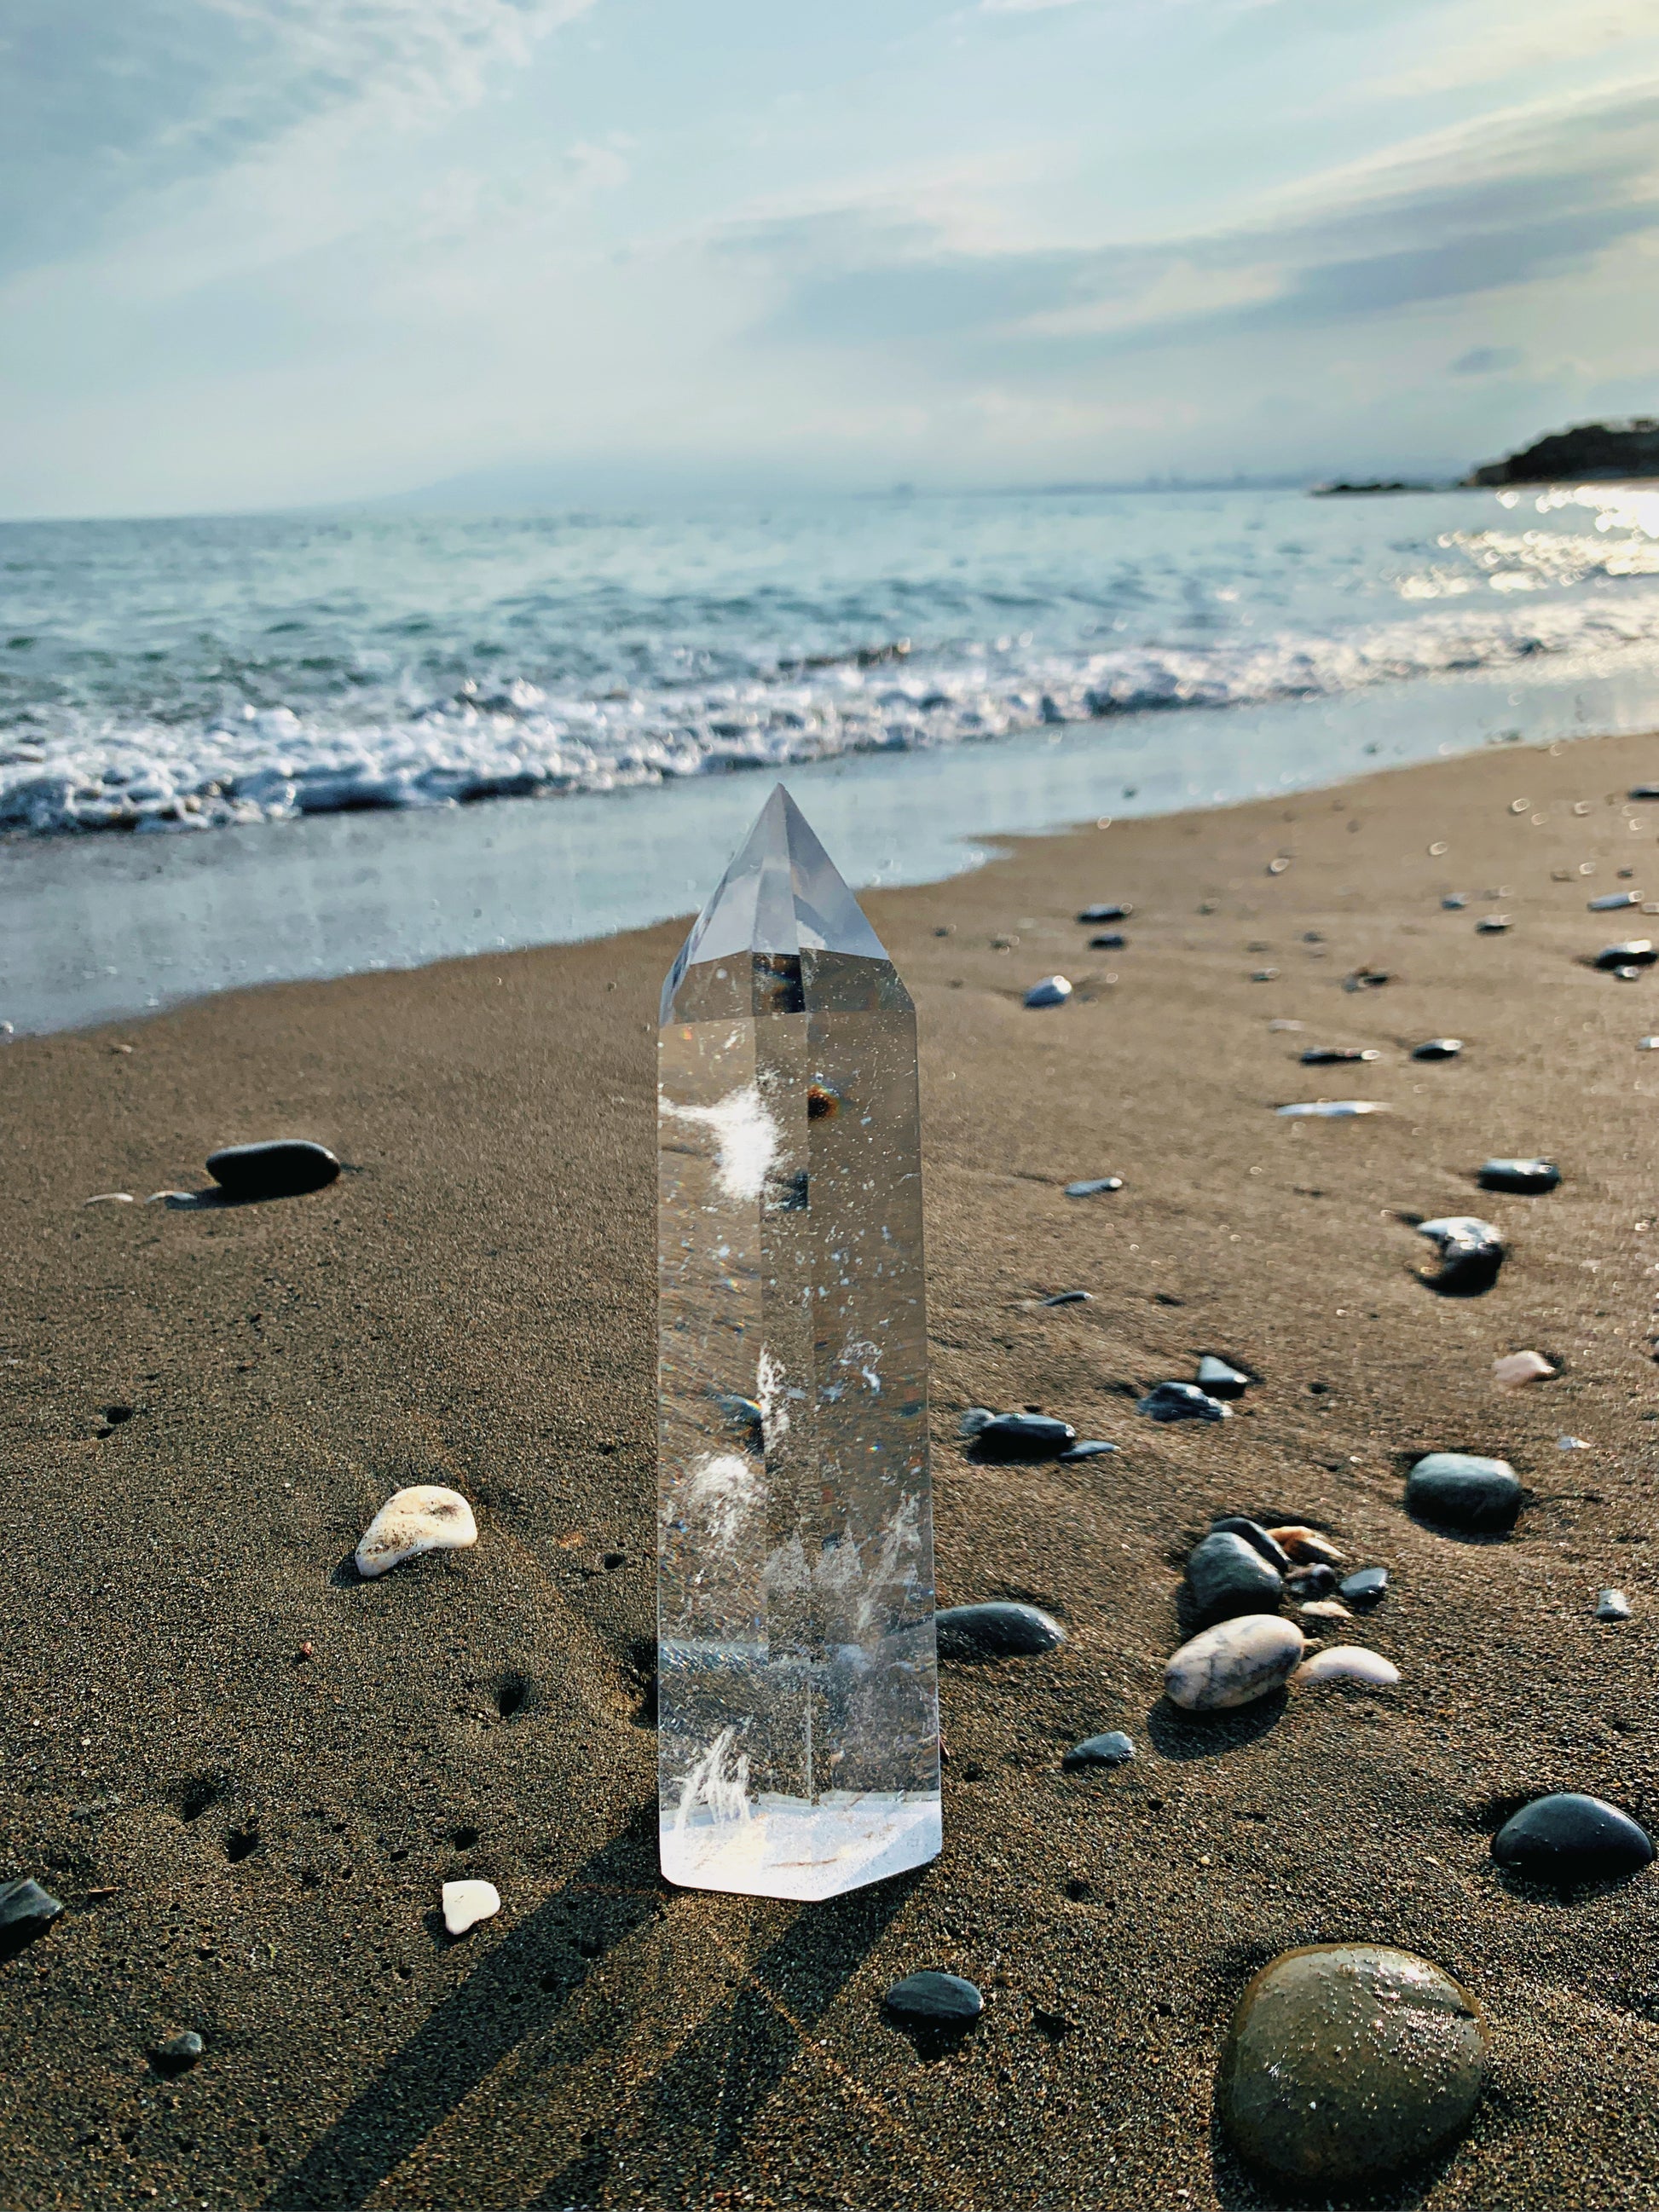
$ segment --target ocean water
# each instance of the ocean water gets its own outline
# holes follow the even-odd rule
[[[923,880],[975,865],[1002,835],[1333,781],[1361,769],[1501,741],[1659,727],[1659,491],[1571,487],[1323,501],[1295,492],[1231,491],[825,500],[687,514],[456,518],[389,513],[0,526],[0,1019],[38,1030],[130,1014],[206,990],[599,933],[696,908],[764,795],[745,769],[782,770],[854,884]]]
[[[1659,650],[1659,495],[1593,489],[1319,501],[1291,491],[852,500],[672,517],[566,515],[477,520],[379,514],[6,526],[0,539],[0,828],[34,834],[210,827],[357,808],[435,806],[501,797],[608,792],[734,769],[994,741],[1020,729],[1304,698],[1542,659],[1595,670]]]

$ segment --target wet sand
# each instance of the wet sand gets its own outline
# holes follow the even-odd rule
[[[1648,1352],[1659,1242],[1655,1167],[1659,973],[1622,984],[1580,959],[1654,921],[1585,912],[1598,892],[1659,892],[1659,810],[1624,802],[1659,766],[1659,739],[1492,750],[1291,799],[1034,840],[975,876],[867,900],[922,1018],[940,1599],[1030,1598],[1069,1629],[1052,1657],[943,1669],[946,1848],[933,1867],[830,1905],[800,1907],[669,1891],[657,1877],[649,1692],[653,1625],[653,1061],[657,988],[682,930],[220,998],[117,1030],[19,1041],[0,1055],[8,1232],[0,1258],[1,1460],[12,1532],[3,1582],[0,1875],[33,1874],[70,1908],[43,1939],[0,1966],[0,2201],[9,2206],[857,2208],[1229,2207],[1272,2203],[1212,2136],[1212,2070],[1233,1999],[1256,1966],[1291,1943],[1368,1937],[1425,1952],[1477,1992],[1494,2027],[1489,2091],[1465,2140],[1375,2203],[1498,2209],[1659,2203],[1659,1875],[1562,1902],[1499,1882],[1487,1846],[1499,1810],[1550,1787],[1589,1790],[1653,1822],[1656,1372]],[[1160,1704],[1182,1558],[1212,1513],[1315,1519],[1393,1588],[1354,1634],[1400,1666],[1398,1690],[1321,1689],[1197,1723]],[[82,1201],[196,1182],[212,1146],[280,1133],[331,1143],[350,1170],[312,1197],[201,1212]],[[1528,1489],[1512,1537],[1460,1542],[1406,1516],[1404,1468],[1433,1447],[1507,1456]],[[477,1547],[357,1584],[349,1554],[389,1489],[417,1480],[460,1487],[478,1514]],[[1078,1468],[977,1468],[955,1441],[957,1413],[972,1403],[1054,1411],[1121,1452]],[[1501,1224],[1513,1255],[1488,1296],[1437,1298],[1407,1213],[1470,1211]],[[953,2051],[921,2053],[881,2014],[884,1987],[923,1966],[975,1979],[988,2010]],[[1224,1426],[1154,1427],[1133,1399],[1215,1350],[1263,1378]],[[1493,1152],[1555,1156],[1565,1181],[1543,1199],[1475,1194],[1473,1171]],[[435,1914],[441,1881],[466,1873],[498,1884],[501,1915],[453,1944]],[[1121,1726],[1139,1755],[1115,1774],[1061,1775],[1067,1744]],[[1387,1101],[1389,1115],[1305,1125],[1269,1109],[1326,1094]],[[1493,1387],[1493,1358],[1531,1347],[1563,1370],[1525,1393]],[[1079,907],[1132,901],[1122,951],[1088,951]],[[182,2028],[206,2040],[194,2070],[165,2080],[143,2054]],[[1025,1012],[1023,988],[1058,969],[1079,986],[1066,1008]],[[1370,1066],[1301,1068],[1300,1048],[1375,1045]],[[1459,1060],[1413,1064],[1409,1046],[1439,1033],[1468,1040]],[[1634,1620],[1594,1621],[1602,1584],[1630,1591]],[[1112,1173],[1121,1192],[1073,1201],[1066,1182]]]

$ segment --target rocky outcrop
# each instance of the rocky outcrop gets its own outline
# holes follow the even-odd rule
[[[1613,480],[1659,477],[1659,419],[1638,418],[1625,422],[1591,422],[1546,435],[1522,451],[1473,470],[1466,483],[1479,487],[1564,480]]]

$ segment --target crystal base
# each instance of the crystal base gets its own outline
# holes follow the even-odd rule
[[[665,1877],[677,1886],[815,1902],[925,1864],[939,1855],[942,1842],[940,1799],[932,1795],[822,1792],[815,1803],[765,1793],[752,1802],[748,1817],[734,1820],[696,1814],[678,1826],[672,1815],[663,1823],[659,1842],[660,1863]]]

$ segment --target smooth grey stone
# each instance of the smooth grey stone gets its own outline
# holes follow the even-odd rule
[[[1596,957],[1594,965],[1601,970],[1620,970],[1626,968],[1638,968],[1653,964],[1659,957],[1651,939],[1634,939],[1605,947]]]
[[[202,2058],[205,2051],[205,2045],[201,2036],[193,2031],[185,2031],[154,2047],[149,2054],[159,2070],[174,2072],[185,2071]]]
[[[1481,1188],[1519,1194],[1538,1194],[1557,1188],[1561,1180],[1560,1170],[1554,1163],[1540,1158],[1494,1158],[1487,1160],[1480,1170],[1479,1181]]]
[[[1120,1449],[1116,1444],[1104,1440],[1080,1440],[1058,1455],[1059,1463],[1076,1462],[1115,1453]]]
[[[1446,1037],[1428,1040],[1413,1048],[1410,1056],[1414,1061],[1438,1061],[1458,1056],[1463,1050],[1462,1040]]]
[[[1624,1621],[1632,1617],[1632,1609],[1625,1592],[1613,1589],[1607,1589],[1600,1592],[1595,1610],[1596,1619],[1604,1622]]]
[[[997,1416],[980,1428],[973,1441],[977,1455],[983,1459],[1005,1462],[1051,1459],[1076,1442],[1076,1431],[1070,1424],[1052,1417],[1026,1413],[1005,1413]]]
[[[1215,1400],[1229,1400],[1241,1397],[1254,1378],[1215,1355],[1206,1354],[1200,1358],[1194,1380],[1197,1386]]]
[[[1300,1055],[1300,1064],[1310,1066],[1334,1065],[1378,1061],[1382,1055],[1376,1048],[1315,1047],[1304,1049]]]
[[[1048,1296],[1040,1300],[1043,1307],[1059,1307],[1078,1303],[1091,1302],[1091,1294],[1083,1290],[1072,1290]]]
[[[1060,1006],[1067,1002],[1073,994],[1073,988],[1066,978],[1058,975],[1042,979],[1024,994],[1024,1005],[1028,1008],[1045,1008]]]
[[[1458,911],[1466,908],[1470,901],[1466,894],[1454,893],[1443,896],[1440,902],[1443,910]]]
[[[1316,1563],[1293,1570],[1286,1579],[1290,1593],[1299,1601],[1304,1602],[1330,1596],[1337,1589],[1337,1577],[1330,1565],[1322,1563]]]
[[[1073,1198],[1084,1198],[1103,1193],[1115,1191],[1123,1188],[1123,1179],[1120,1176],[1112,1176],[1100,1178],[1076,1181],[1066,1187],[1064,1194]]]
[[[1264,1527],[1246,1516],[1219,1516],[1211,1522],[1211,1533],[1229,1533],[1240,1538],[1249,1546],[1281,1576],[1288,1572],[1292,1564],[1290,1556],[1274,1537]]]
[[[1196,1546],[1187,1561],[1186,1577],[1192,1600],[1200,1616],[1208,1619],[1265,1612],[1277,1607],[1285,1593],[1282,1577],[1249,1543],[1237,1534],[1223,1532],[1209,1534]]]
[[[1472,2117],[1482,2089],[1490,2036],[1478,2002],[1441,1968],[1411,1953],[1372,1944],[1321,1945],[1282,1953],[1250,1981],[1236,2008],[1218,2065],[1215,2109],[1243,2157],[1296,2190],[1343,2195],[1422,2160],[1450,2139]]]
[[[1172,1703],[1184,1710],[1198,1712],[1228,1710],[1255,1701],[1282,1686],[1306,1652],[1306,1641],[1299,1629],[1274,1613],[1255,1613],[1224,1620],[1190,1638],[1167,1661],[1164,1671],[1165,1692]]]
[[[1565,1885],[1625,1879],[1650,1864],[1656,1853],[1646,1832],[1620,1810],[1593,1796],[1565,1792],[1539,1798],[1516,1814],[1499,1829],[1492,1844],[1492,1859],[1528,1878]]]
[[[1125,1732],[1113,1731],[1087,1738],[1073,1747],[1062,1756],[1062,1767],[1069,1770],[1097,1766],[1113,1767],[1131,1761],[1135,1755],[1133,1742]]]
[[[1042,1655],[1055,1649],[1066,1640],[1066,1631],[1048,1614],[1033,1605],[1012,1601],[992,1601],[945,1608],[935,1618],[940,1657],[970,1659]]]
[[[338,1178],[342,1164],[326,1147],[309,1140],[280,1139],[220,1148],[209,1155],[205,1166],[227,1196],[249,1200],[302,1194],[325,1187]]]
[[[1632,801],[1652,801],[1659,799],[1659,784],[1644,783],[1632,787],[1628,793],[1628,798]]]
[[[1131,917],[1134,910],[1131,903],[1103,903],[1088,907],[1079,912],[1077,921],[1084,924],[1105,923],[1124,921]]]
[[[1229,1417],[1231,1408],[1194,1384],[1164,1381],[1157,1385],[1138,1402],[1138,1411],[1161,1424],[1187,1419],[1217,1421]]]
[[[1338,1593],[1346,1602],[1364,1605],[1380,1601],[1386,1593],[1389,1583],[1389,1571],[1384,1567],[1374,1566],[1358,1570],[1345,1577],[1338,1586]]]
[[[1640,894],[1627,890],[1601,895],[1587,902],[1587,910],[1593,913],[1612,911],[1638,907],[1642,903]]]
[[[887,2009],[897,2018],[914,2024],[940,2027],[964,2028],[978,2019],[983,2010],[983,1999],[978,1989],[969,1980],[945,1972],[926,1969],[902,1978],[889,1988],[884,2001]]]
[[[1480,918],[1475,925],[1477,933],[1493,934],[1507,933],[1513,926],[1510,918],[1505,915],[1493,915]]]
[[[1410,1471],[1407,1488],[1407,1508],[1426,1519],[1471,1531],[1501,1530],[1511,1525],[1521,1505],[1522,1486],[1511,1467],[1502,1460],[1459,1453],[1432,1453],[1419,1460]]]
[[[0,1885],[0,1957],[32,1942],[64,1911],[63,1904],[29,1877],[21,1877]]]

